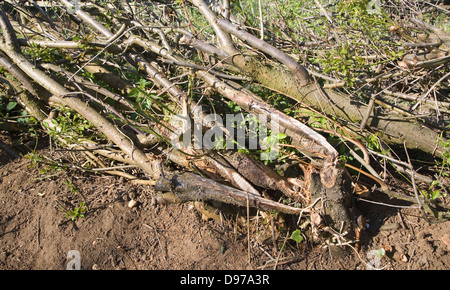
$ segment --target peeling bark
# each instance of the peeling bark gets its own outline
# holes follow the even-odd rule
[[[214,182],[215,181],[190,173],[182,173],[169,176],[161,177],[156,183],[155,190],[163,192],[171,192],[167,194],[160,196],[160,201],[168,203],[182,203],[190,201],[214,201],[244,207],[248,204],[250,207],[266,211],[276,210],[276,211],[295,215],[300,213],[302,209],[291,207],[277,202],[271,201],[251,192],[247,192]]]
[[[301,190],[296,184],[292,184],[288,179],[281,176],[272,169],[246,154],[238,152],[227,152],[223,155],[229,163],[243,176],[253,184],[259,187],[283,192],[285,195],[295,199],[300,199],[301,197],[299,193]]]

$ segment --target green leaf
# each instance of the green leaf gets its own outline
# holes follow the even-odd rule
[[[301,235],[301,231],[298,229],[296,230],[292,233],[290,238],[294,240],[298,243],[302,242],[303,240],[303,236]]]
[[[17,103],[18,102],[12,101],[11,101],[7,104],[6,109],[7,111],[11,111],[12,110],[16,107]]]
[[[278,140],[282,140],[286,138],[287,136],[287,135],[283,133],[279,133],[277,137],[278,137]]]
[[[139,89],[138,88],[134,88],[132,89],[131,89],[128,95],[128,97],[138,97],[140,94],[141,93]]]
[[[439,190],[435,190],[434,192],[433,190],[432,197],[433,201],[434,200],[438,198],[440,195],[440,191]]]

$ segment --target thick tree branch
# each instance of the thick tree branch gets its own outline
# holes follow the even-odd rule
[[[299,121],[280,112],[266,103],[260,101],[248,94],[236,90],[232,87],[221,81],[211,74],[200,70],[197,75],[220,92],[222,94],[231,100],[235,102],[244,109],[252,113],[267,115],[268,119],[277,118],[281,126],[299,135],[312,140],[326,150],[327,154],[327,158],[323,166],[321,176],[326,187],[332,187],[334,184],[335,174],[336,174],[334,169],[337,165],[338,154],[335,148],[328,143],[324,137]]]
[[[250,207],[266,211],[270,211],[274,210],[285,213],[297,215],[301,212],[308,211],[292,207],[276,202],[265,199],[254,193],[242,191],[228,186],[217,183],[212,180],[190,173],[182,173],[180,174],[174,174],[158,180],[155,186],[155,190],[165,192],[173,192],[170,194],[162,195],[161,198],[168,203],[179,203],[191,201],[213,201],[245,207],[248,203]]]

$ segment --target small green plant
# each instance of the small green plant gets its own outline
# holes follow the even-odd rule
[[[86,206],[84,202],[79,202],[79,206],[76,207],[72,210],[67,211],[65,216],[70,220],[75,221],[79,219],[80,218],[84,218],[84,214],[86,211]]]
[[[57,116],[49,121],[51,122],[45,121],[42,123],[44,127],[51,137],[56,139],[61,138],[65,139],[71,142],[77,143],[83,136],[90,139],[94,137],[94,133],[93,126],[87,120],[82,117],[76,112],[63,107],[58,109],[58,116]]]
[[[9,95],[5,92],[6,95],[1,94],[4,92],[0,91],[0,118],[4,120],[10,120],[16,122],[20,125],[25,127],[30,126],[36,127],[38,121],[33,117],[29,116],[29,113],[19,104],[15,98]]]
[[[228,103],[228,107],[232,110],[233,113],[237,113],[241,111],[241,110],[240,106],[235,103],[236,102],[231,101]]]
[[[379,140],[379,138],[377,135],[377,133],[373,134],[369,134],[366,138],[366,147],[371,150],[378,152],[381,152],[382,150]]]
[[[287,135],[283,133],[278,133],[276,136],[272,134],[270,134],[266,137],[263,139],[262,143],[268,147],[266,149],[261,151],[260,154],[261,154],[261,158],[263,161],[265,165],[266,165],[272,161],[276,160],[279,154],[280,154],[279,150],[277,150],[278,144],[284,142],[285,138],[286,139]]]
[[[443,185],[437,180],[433,180],[430,184],[428,188],[425,190],[421,190],[421,194],[422,193],[424,197],[434,200],[442,196],[446,196],[446,192],[442,193],[440,189],[438,189],[443,187]]]
[[[23,49],[25,55],[29,55],[28,56],[36,61],[53,62],[54,62],[61,58],[61,53],[59,49],[53,48],[42,47],[38,45],[35,43],[31,43],[29,46]]]
[[[24,158],[31,160],[31,164],[27,166],[29,167],[27,168],[33,168],[39,165],[43,165],[43,166],[39,168],[39,174],[43,176],[42,179],[47,178],[53,177],[57,175],[62,174],[66,168],[60,161],[56,160],[52,160],[42,155],[38,152],[36,150],[32,150],[32,151],[25,155],[24,154]]]
[[[363,65],[364,63],[361,64],[355,56],[355,53],[351,49],[348,43],[345,43],[331,50],[327,53],[326,60],[323,64],[324,67],[323,72],[326,73],[332,71],[340,73],[344,78],[344,79],[349,86],[353,86],[356,79],[352,76],[351,72],[359,66],[357,65]]]
[[[444,151],[442,154],[442,161],[436,161],[436,163],[439,169],[439,176],[443,176],[448,177],[448,173],[444,171],[450,169],[450,140],[444,140],[441,135],[438,141],[440,146],[443,147]]]
[[[321,116],[317,117],[315,116],[311,116],[310,119],[309,123],[311,124],[311,127],[316,128],[323,128],[328,122],[328,121],[325,117]]]
[[[442,177],[449,177],[448,171],[450,168],[450,140],[444,140],[441,135],[437,142],[445,150],[442,154],[442,160],[435,160],[436,166],[438,170],[438,174],[436,176],[437,179],[433,180],[430,184],[425,190],[421,190],[422,195],[427,198],[434,200],[440,197],[444,197],[448,194],[444,191],[441,191],[441,189],[445,189],[443,184],[438,180]]]
[[[67,179],[65,180],[64,181],[64,182],[68,187],[71,193],[75,194],[74,195],[78,193],[79,191],[79,189],[74,186],[71,182],[71,181]]]
[[[300,230],[298,229],[297,229],[291,234],[290,239],[291,239],[297,242],[297,243],[301,243],[303,241],[303,237]]]

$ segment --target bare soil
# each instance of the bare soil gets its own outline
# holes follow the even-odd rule
[[[359,204],[360,210],[366,217],[369,228],[362,233],[358,254],[352,253],[344,257],[337,257],[323,244],[313,243],[309,237],[299,244],[276,233],[272,238],[262,240],[263,233],[254,229],[254,218],[249,228],[235,221],[247,219],[224,214],[222,221],[204,218],[191,204],[162,205],[157,202],[150,186],[135,185],[119,177],[69,170],[43,174],[44,165],[32,166],[31,160],[26,158],[15,159],[0,150],[0,269],[66,269],[69,261],[67,255],[70,250],[78,250],[81,257],[81,269],[199,270],[225,270],[286,269],[294,270],[315,269],[367,269],[367,264],[374,260],[370,255],[371,251],[386,248],[388,252],[379,262],[379,268],[401,270],[431,269],[444,270],[450,268],[450,234],[449,223],[429,225],[417,209],[402,209],[366,203]],[[65,216],[67,211],[82,202],[88,206],[84,217],[73,222]],[[138,200],[138,205],[132,209],[127,206],[130,199]],[[381,194],[370,197],[375,200],[390,202]],[[65,180],[70,180],[78,192],[71,191]],[[49,148],[41,148],[40,154],[50,156]],[[9,139],[2,138],[7,144]]]

